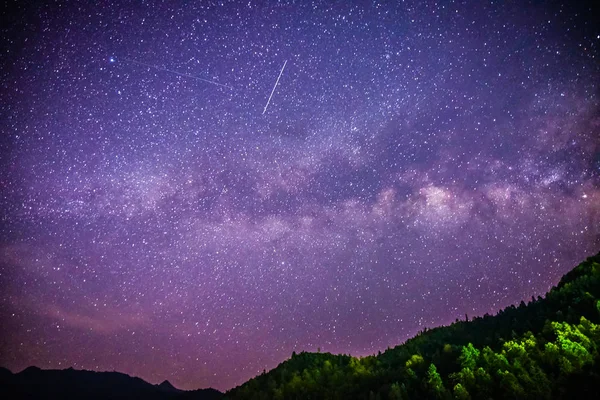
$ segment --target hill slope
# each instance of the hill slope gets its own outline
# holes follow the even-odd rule
[[[192,391],[186,391],[175,389],[167,380],[160,385],[153,385],[139,378],[116,372],[100,372],[76,370],[71,368],[63,370],[43,370],[36,367],[30,367],[16,374],[12,374],[9,370],[2,368],[0,372],[0,398],[21,399],[59,399],[63,400],[72,399],[133,399],[156,400],[185,399],[210,400],[222,398],[222,393],[214,389],[204,389]]]
[[[485,316],[426,331],[403,344],[378,355],[360,358],[317,353],[301,353],[284,362],[270,372],[261,375],[226,393],[226,399],[487,399],[551,399],[571,397],[576,392],[579,398],[596,398],[600,390],[600,254],[589,258],[564,276],[558,285],[544,297],[504,309],[494,316]]]

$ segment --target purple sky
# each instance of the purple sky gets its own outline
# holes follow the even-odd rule
[[[114,2],[35,5],[22,1],[3,11],[0,108],[0,365],[18,371],[28,366],[122,371],[156,383],[168,378],[177,387],[230,389],[301,350],[367,355],[397,344],[423,329],[496,310],[546,292],[571,267],[600,249],[600,29],[592,9],[555,2],[353,2],[204,2]],[[264,116],[263,111],[281,68],[288,61]]]

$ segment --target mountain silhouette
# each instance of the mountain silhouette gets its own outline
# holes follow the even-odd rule
[[[222,398],[223,394],[215,389],[205,389],[186,391],[175,388],[170,382],[165,381],[159,385],[153,385],[139,378],[116,372],[100,372],[81,370],[70,368],[62,370],[45,370],[31,366],[16,374],[4,368],[0,368],[0,398],[17,400],[24,399],[45,399],[50,400],[89,399],[93,400],[108,399],[133,399],[156,400],[184,399],[195,400],[214,400]]]

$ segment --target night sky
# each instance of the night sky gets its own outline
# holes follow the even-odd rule
[[[509,1],[505,2],[205,2],[62,2],[17,2],[3,9],[0,112],[0,364],[16,372],[28,366],[121,371],[157,383],[168,378],[177,388],[231,388],[303,350],[367,355],[400,343],[421,330],[486,313],[544,294],[567,271],[600,248],[600,30],[597,10],[580,2]]]

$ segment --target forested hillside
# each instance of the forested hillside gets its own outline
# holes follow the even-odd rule
[[[450,326],[427,330],[403,344],[376,356],[357,358],[351,356],[316,353],[295,354],[270,372],[261,375],[228,392],[225,398],[232,399],[381,399],[552,399],[572,397],[576,393],[579,398],[597,398],[600,391],[599,345],[600,339],[600,254],[589,258],[571,271],[543,298],[532,299],[527,305],[523,301],[518,307],[510,306],[494,316],[487,315],[468,321],[458,321]]]

